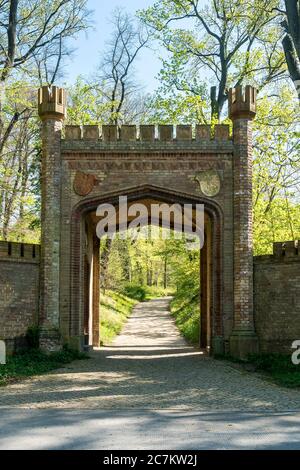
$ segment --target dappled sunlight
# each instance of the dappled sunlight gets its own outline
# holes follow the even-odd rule
[[[300,409],[300,395],[298,390],[287,390],[266,382],[256,375],[241,371],[223,362],[214,360],[202,351],[188,344],[179,333],[168,311],[169,299],[159,299],[137,305],[122,332],[110,346],[94,350],[90,355],[90,359],[83,361],[76,361],[46,375],[28,379],[1,389],[0,400],[0,407],[26,408],[49,408],[105,410],[151,410],[155,409],[184,411],[241,410],[252,410],[279,411]],[[242,446],[242,438],[235,436],[241,440],[236,446]]]
[[[7,449],[15,448],[54,449],[60,450],[69,449],[157,449],[256,449],[276,449],[283,448],[288,449],[299,448],[300,420],[300,413],[281,413],[213,412],[191,412],[187,411],[139,410],[122,411],[118,410],[74,410],[70,412],[58,410],[18,410],[17,414],[10,410],[2,410],[1,418],[4,425],[0,433],[0,448]]]
[[[166,308],[171,300],[171,297],[166,297],[162,299],[157,299],[147,303],[142,303],[136,306],[133,312],[121,334],[115,339],[114,346],[125,348],[127,346],[133,347],[137,344],[142,344],[144,348],[146,346],[181,348],[188,347],[187,343],[179,333],[172,318]]]

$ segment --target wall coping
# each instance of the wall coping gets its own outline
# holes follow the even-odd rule
[[[255,256],[253,259],[255,264],[261,263],[268,263],[266,262],[272,263],[285,262],[283,263],[292,262],[300,262],[300,244],[298,240],[295,241],[277,242],[273,243],[273,254],[267,255]]]
[[[0,261],[27,262],[38,263],[40,259],[40,245],[36,244],[31,244],[12,242],[4,241],[0,241]]]
[[[76,153],[80,154],[85,153],[99,153],[103,152],[110,153],[122,153],[127,152],[141,154],[141,153],[150,155],[163,153],[182,154],[185,158],[188,152],[196,154],[211,154],[228,155],[232,156],[233,152],[233,143],[230,141],[226,142],[212,141],[208,141],[198,142],[194,141],[182,143],[183,142],[151,142],[147,143],[143,142],[107,142],[97,141],[93,142],[84,140],[71,140],[69,141],[61,140],[61,151],[63,154]]]
[[[66,125],[64,128],[64,140],[89,140],[96,141],[100,140],[104,142],[134,142],[138,141],[143,143],[150,142],[186,142],[197,141],[197,142],[214,140],[219,141],[232,141],[229,125],[222,124],[218,124],[214,126],[210,125],[126,125],[119,126],[115,125],[82,125]]]
[[[176,153],[189,151],[210,153],[229,154],[233,153],[233,141],[230,135],[230,129],[228,125],[216,125],[214,128],[210,125],[199,125],[195,126],[187,125],[161,125],[157,126],[151,125],[144,125],[140,126],[132,125],[124,125],[120,127],[111,125],[109,126],[70,126],[65,126],[64,133],[64,138],[61,142],[61,149],[63,153],[88,151],[95,152],[107,151],[111,152],[134,151],[143,153],[150,152],[166,151]]]

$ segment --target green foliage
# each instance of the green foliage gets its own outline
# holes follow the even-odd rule
[[[26,338],[27,344],[29,349],[37,349],[39,348],[40,332],[40,328],[37,326],[32,326],[27,329]]]
[[[159,76],[162,89],[189,93],[195,96],[201,96],[203,101],[208,101],[208,90],[213,85],[217,85],[217,104],[219,108],[215,110],[219,118],[227,98],[227,88],[246,82],[253,84],[261,88],[283,74],[286,68],[283,51],[280,43],[281,31],[278,20],[278,0],[237,0],[233,1],[223,0],[202,2],[198,1],[159,0],[145,10],[138,11],[140,18],[153,29],[155,38],[163,45],[165,51],[162,69]]]
[[[145,300],[147,294],[146,289],[142,286],[131,284],[126,284],[122,290],[123,295],[124,295],[130,298],[141,302]]]
[[[117,102],[113,102],[107,98],[107,94],[105,88],[100,86],[98,83],[89,83],[83,76],[79,76],[73,86],[69,91],[69,99],[67,123],[73,125],[94,125],[112,123],[116,120],[120,119],[121,115],[120,114],[111,112],[112,106],[117,107]]]
[[[254,208],[254,254],[257,255],[272,254],[273,250],[273,242],[286,241],[300,238],[300,204],[294,203],[283,197],[277,196],[268,209],[268,199],[263,199],[257,202]]]
[[[149,286],[145,287],[146,292],[146,296],[145,300],[149,300],[157,298],[169,296],[173,296],[174,294],[174,287],[169,287],[165,288],[162,286],[158,286],[152,285],[154,286]]]
[[[171,303],[171,311],[175,318],[177,327],[184,337],[192,344],[199,344],[200,324],[200,315],[199,300],[199,296],[192,298],[186,291],[185,294],[179,295],[175,295],[175,297]]]
[[[123,326],[130,315],[134,306],[138,302],[120,293],[111,291],[107,291],[105,294],[101,291],[100,298],[100,309],[101,313],[100,318],[100,334],[101,344],[104,345],[110,344],[113,340],[121,331]]]
[[[176,291],[173,299],[171,303],[171,311],[175,318],[176,324],[183,335],[189,342],[196,344],[199,342],[200,312],[200,261],[199,250],[192,251],[188,250],[184,242],[179,240],[172,243],[169,247],[170,253],[172,253],[171,263],[173,268],[174,283],[176,287]]]
[[[163,124],[179,124],[183,123],[196,124],[206,124],[209,120],[209,114],[208,97],[206,97],[204,92],[198,95],[194,95],[188,91],[185,92],[175,91],[168,86],[161,86],[153,95],[148,98],[147,105],[148,110],[142,123]]]
[[[170,259],[173,255],[168,248],[170,240],[163,239],[163,233],[161,232],[161,238],[146,239],[142,237],[135,239],[122,239],[116,236],[113,241],[110,248],[109,262],[106,272],[106,285],[108,289],[122,292],[122,289],[129,284],[138,285],[152,289],[156,288],[164,290],[174,287],[172,283],[172,278]],[[102,253],[104,248],[104,241],[102,239],[100,253]],[[153,232],[155,228],[151,227],[149,233]]]
[[[300,176],[300,164],[299,153],[300,141],[299,134],[300,110],[294,92],[285,86],[278,88],[278,94],[271,97],[263,96],[258,99],[258,113],[254,125],[254,168],[253,177],[254,235],[254,254],[266,254],[272,252],[272,242],[277,241],[283,241],[297,239],[300,235],[300,208],[297,188]]]
[[[1,39],[0,58],[0,223],[1,237],[12,241],[39,242],[40,178],[39,172],[41,151],[40,132],[40,122],[37,115],[37,99],[36,90],[42,84],[50,85],[61,78],[61,71],[64,60],[70,53],[70,40],[89,27],[87,0],[39,0],[38,2],[26,1],[2,1],[0,9],[0,35]]]
[[[0,386],[7,385],[7,384],[23,377],[29,377],[44,374],[52,370],[60,367],[75,360],[88,359],[87,355],[68,348],[65,348],[61,351],[49,354],[44,353],[37,349],[33,349],[25,353],[16,355],[9,357],[6,365],[0,365]]]
[[[200,265],[199,250],[189,250],[183,237],[177,240],[171,233],[171,239],[154,239],[150,240],[142,239],[132,242],[128,240],[121,240],[116,237],[112,245],[108,268],[108,284],[117,296],[121,293],[126,296],[141,301],[168,295],[174,296],[171,306],[178,328],[188,341],[196,344],[199,340],[199,321]],[[110,310],[109,326],[105,320],[104,330],[105,335],[109,338],[118,333],[121,327],[119,320],[120,316],[114,316]],[[126,276],[131,280],[124,282]],[[111,297],[112,292],[106,294]]]
[[[277,354],[273,353],[274,354],[253,354],[249,356],[248,361],[256,366],[257,370],[263,371],[267,373],[275,382],[281,385],[292,388],[300,387],[300,366],[292,363],[290,355]]]

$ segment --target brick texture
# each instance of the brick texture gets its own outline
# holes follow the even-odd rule
[[[5,341],[7,345],[8,351],[12,351],[26,345],[24,339],[26,334],[28,327],[35,325],[38,320],[39,278],[39,265],[40,247],[36,245],[0,242],[0,339]]]
[[[100,203],[110,203],[118,207],[118,196],[128,196],[128,202],[153,200],[173,204],[204,204],[206,249],[202,254],[201,278],[203,289],[201,300],[202,310],[202,346],[211,347],[214,352],[228,352],[241,358],[257,350],[258,340],[262,350],[286,350],[299,333],[299,260],[298,247],[292,242],[274,245],[274,256],[255,259],[254,305],[253,300],[252,212],[252,123],[256,110],[256,91],[250,87],[233,89],[229,95],[229,114],[233,122],[233,138],[229,133],[229,127],[225,125],[192,127],[188,125],[172,126],[67,126],[62,133],[66,107],[66,96],[64,91],[56,87],[44,87],[39,93],[39,111],[42,122],[43,155],[42,162],[42,237],[40,260],[40,283],[38,274],[39,264],[39,249],[30,245],[0,244],[0,285],[3,300],[0,313],[0,332],[6,340],[24,335],[28,326],[38,318],[42,330],[41,345],[47,350],[56,350],[66,343],[81,349],[85,346],[99,346],[99,241],[95,238],[97,218],[96,209]],[[209,174],[220,180],[220,191],[212,197],[206,191],[209,181],[202,185],[204,177]],[[38,290],[40,295],[40,308],[38,309]]]
[[[290,353],[292,342],[300,339],[300,257],[293,241],[284,244],[280,243],[274,244],[274,255],[270,256],[262,256],[254,258],[254,301],[255,325],[259,340],[260,350],[263,352],[275,352]]]

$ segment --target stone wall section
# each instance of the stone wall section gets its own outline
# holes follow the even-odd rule
[[[287,242],[283,243],[274,243],[274,255],[254,257],[254,300],[255,326],[259,340],[260,350],[262,352],[290,353],[293,341],[300,340],[300,255],[297,242]]]
[[[39,301],[39,272],[40,250],[39,245],[12,243],[0,241],[0,339],[5,341],[9,352],[19,349],[26,345],[25,337],[28,327],[36,325],[38,321]]]

